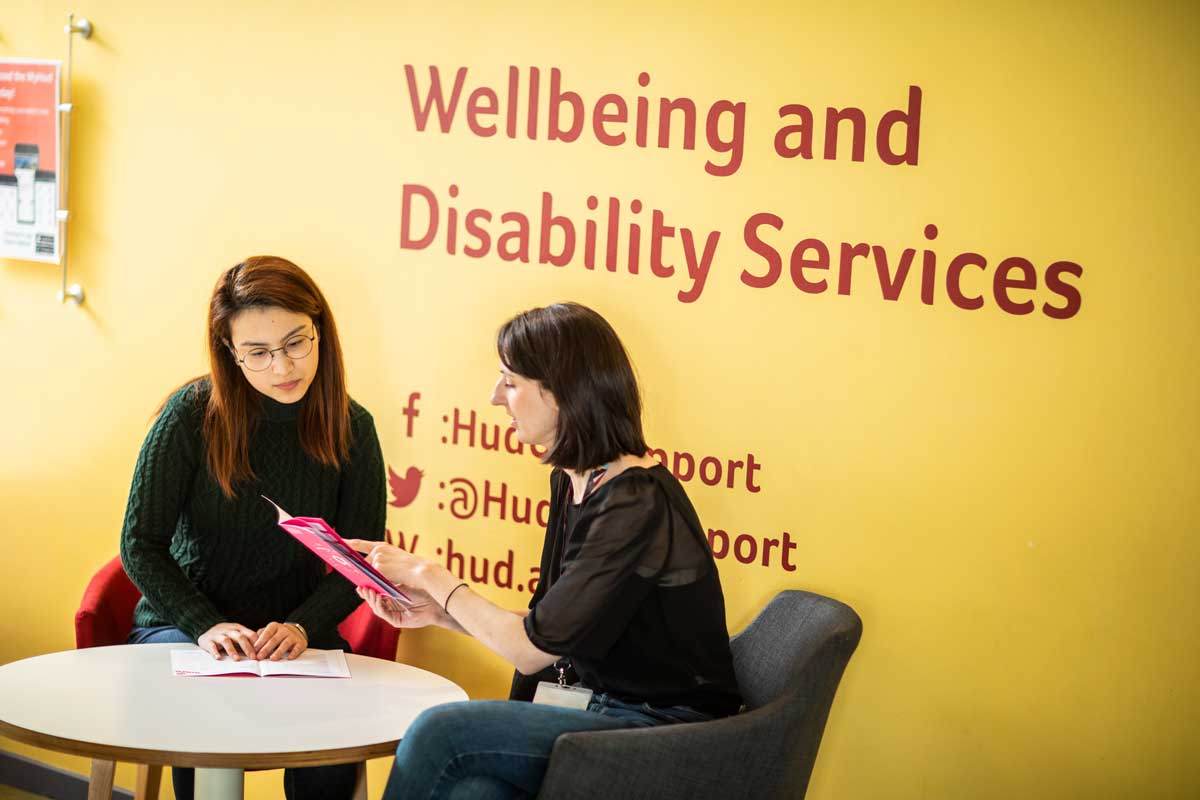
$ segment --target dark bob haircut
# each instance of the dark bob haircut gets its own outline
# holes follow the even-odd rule
[[[648,452],[641,424],[641,398],[631,362],[618,336],[606,320],[590,308],[574,303],[560,303],[523,312],[505,323],[497,334],[497,351],[505,367],[525,378],[536,380],[555,397],[559,412],[555,441],[543,460],[555,467],[581,471],[607,464],[625,454],[641,456]]]

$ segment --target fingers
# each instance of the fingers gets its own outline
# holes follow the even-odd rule
[[[382,542],[370,540],[347,539],[346,542],[355,550],[363,555],[366,561],[378,570],[382,570],[380,561],[385,561],[405,551]]]
[[[282,626],[290,635],[280,646],[276,654],[277,658],[283,658],[290,659],[299,657],[308,647],[308,641],[301,633],[288,624]]]
[[[253,644],[255,633],[246,627],[234,624],[227,629],[217,638],[218,642],[235,661],[239,661],[242,656],[253,659],[255,652]]]
[[[216,637],[218,643],[235,661],[239,661],[243,656],[250,659],[255,659],[255,649],[253,645],[253,633],[245,628],[238,630],[233,630]]]
[[[243,657],[255,659],[255,639],[263,634],[267,629],[257,632],[236,623],[218,623],[199,637],[197,644],[217,660],[221,660],[226,654],[238,662]]]
[[[371,609],[375,615],[395,626],[399,625],[399,615],[391,610],[385,603],[385,598],[374,590],[360,590],[360,594]]]
[[[219,633],[213,637],[212,641],[219,653],[215,657],[219,660],[228,655],[235,661],[240,661],[240,655],[227,634],[223,633]]]
[[[356,592],[362,600],[375,612],[375,607],[374,598],[378,596],[378,593],[371,589],[359,587]]]
[[[255,659],[255,651],[254,644],[255,632],[249,629],[240,626],[239,629],[232,637],[236,644],[247,658]]]
[[[415,604],[409,607],[392,598],[367,588],[360,588],[357,593],[371,609],[373,613],[393,626],[398,628],[421,627],[431,623],[427,620],[413,614],[417,609],[424,608],[426,604]]]
[[[291,627],[277,623],[270,623],[255,643],[256,653],[256,658],[261,659],[269,658],[277,661],[287,653],[294,640],[299,638]]]
[[[259,659],[269,659],[273,661],[277,661],[283,658],[287,658],[294,642],[292,638],[284,635],[272,639],[268,646],[259,651]]]
[[[223,658],[222,653],[215,640],[215,627],[204,632],[197,640],[197,645],[201,648],[216,660],[220,660]]]
[[[381,564],[387,560],[388,551],[382,546],[376,546],[366,553],[364,557],[366,561],[378,571],[382,572]]]
[[[360,588],[359,593],[364,600],[376,615],[384,618],[388,618],[388,612],[390,608],[387,602],[388,598],[373,589],[365,588]]]
[[[271,634],[266,643],[259,651],[258,658],[265,658],[269,655],[272,661],[295,658],[302,654],[308,648],[308,641],[306,635],[298,625],[287,623],[272,623],[268,628]]]
[[[360,589],[360,594],[371,609],[378,614],[378,610],[379,606],[378,602],[379,594],[373,590],[365,589]]]
[[[374,590],[370,590],[362,587],[358,587],[357,592],[358,596],[365,602],[374,614],[375,612],[378,617],[373,599],[377,594]]]
[[[283,656],[290,659],[298,658],[307,649],[308,643],[301,637],[297,637],[293,644],[292,643],[290,652]]]
[[[273,622],[258,631],[254,643],[255,652],[261,652],[265,644],[271,640],[276,634],[279,624]]]
[[[371,603],[373,609],[378,613],[385,616],[392,616],[393,611],[392,607],[388,601],[388,598],[380,594],[376,594]]]

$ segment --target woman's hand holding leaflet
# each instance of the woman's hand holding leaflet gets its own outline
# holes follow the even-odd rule
[[[393,603],[384,603],[382,598],[371,590],[360,590],[360,594],[376,614],[396,627],[418,627],[434,624],[471,635],[526,674],[531,674],[558,660],[559,656],[542,651],[531,642],[524,628],[524,612],[508,611],[469,591],[454,593],[464,582],[443,566],[426,560],[394,546],[373,541],[346,540],[356,550],[365,554],[368,561],[381,573],[415,599],[419,598],[417,606],[402,609]],[[445,607],[453,594],[451,609]]]
[[[366,560],[396,586],[419,588],[423,587],[423,581],[433,564],[398,547],[376,541],[351,539],[345,541],[354,549],[363,554]]]
[[[357,590],[359,595],[369,606],[376,615],[393,626],[399,628],[418,628],[433,625],[458,628],[457,626],[433,600],[426,592],[405,585],[403,589],[414,602],[411,606],[407,606],[389,597],[382,595],[371,589],[361,587]]]
[[[398,628],[416,628],[435,625],[461,631],[462,629],[453,618],[449,616],[427,590],[420,587],[419,581],[428,578],[432,564],[400,548],[375,541],[348,539],[347,543],[363,555],[371,565],[395,585],[403,590],[413,601],[412,606],[406,606],[371,589],[359,588],[358,593],[368,604],[376,615]]]

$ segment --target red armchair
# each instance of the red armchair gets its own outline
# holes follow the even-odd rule
[[[133,611],[141,595],[124,570],[118,555],[104,565],[89,582],[75,616],[76,648],[124,644],[132,628]],[[364,602],[338,626],[339,633],[350,645],[355,654],[394,660],[400,631],[376,617]]]
[[[131,630],[134,609],[141,596],[140,592],[125,573],[118,555],[105,564],[90,580],[75,616],[75,633],[77,649],[125,643]]]

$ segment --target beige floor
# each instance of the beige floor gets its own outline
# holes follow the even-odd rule
[[[0,800],[42,800],[41,796],[32,794],[4,785],[0,785]]]

